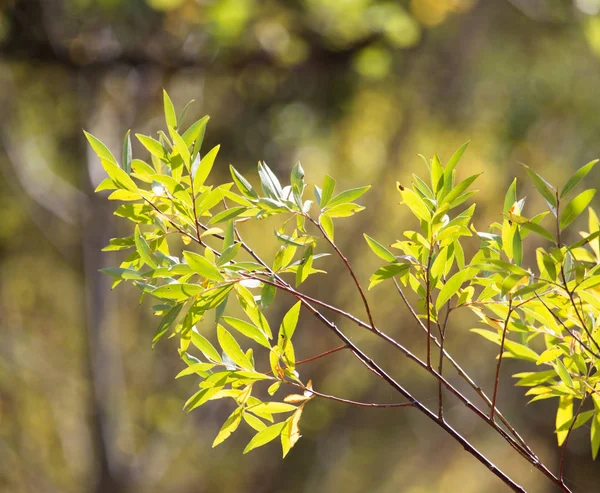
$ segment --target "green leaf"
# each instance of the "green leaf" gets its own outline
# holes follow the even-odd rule
[[[216,267],[204,257],[194,252],[184,251],[183,256],[188,264],[195,272],[201,276],[214,281],[224,281],[225,279]]]
[[[402,275],[408,272],[410,268],[410,264],[398,263],[394,263],[377,269],[370,279],[369,290],[378,284],[387,279],[400,275]]]
[[[135,194],[132,200],[137,200],[140,194],[137,186],[128,174],[118,165],[110,161],[102,159],[101,163],[106,172],[116,186],[122,190],[126,190]]]
[[[504,214],[508,214],[510,209],[511,209],[517,200],[516,190],[517,180],[515,177],[514,179],[509,187],[507,192],[505,196],[504,206],[503,210]]]
[[[204,137],[206,126],[210,117],[209,116],[205,116],[198,120],[193,124],[183,133],[182,137],[188,147],[189,147],[196,142],[198,147],[194,146],[194,154],[195,156],[201,144]]]
[[[293,189],[297,190],[300,195],[303,191],[304,185],[304,180],[305,174],[300,162],[297,162],[293,168],[291,172],[290,178],[290,182]]]
[[[556,208],[556,197],[554,192],[554,188],[539,175],[526,165],[522,165],[525,167],[528,174],[534,185],[538,191],[547,202],[554,208]]]
[[[250,199],[257,199],[258,195],[248,181],[230,164],[230,172],[234,182],[242,195]]]
[[[270,345],[266,335],[257,327],[243,320],[238,319],[233,317],[223,316],[222,320],[247,337],[253,340],[266,348],[270,348]]]
[[[141,260],[150,267],[154,269],[158,266],[154,259],[153,255],[147,242],[143,236],[142,236],[138,225],[136,223],[134,237],[136,248]]]
[[[224,250],[218,260],[218,265],[221,266],[226,264],[232,260],[236,257],[241,247],[241,243],[236,243],[231,245]]]
[[[536,362],[536,365],[539,365],[553,361],[563,354],[563,350],[556,346],[553,346],[542,353]]]
[[[285,421],[280,423],[275,424],[264,429],[256,434],[245,448],[243,453],[245,454],[256,448],[264,445],[270,442],[279,436],[280,436],[285,427],[286,423]]]
[[[333,208],[335,206],[352,202],[361,196],[369,190],[372,186],[366,186],[364,187],[356,188],[347,190],[337,195],[333,198],[327,203],[327,209]]]
[[[130,130],[128,130],[125,135],[122,154],[122,166],[124,170],[128,175],[131,173],[132,153],[131,141],[130,134]]]
[[[177,128],[179,129],[182,125],[185,119],[185,117],[190,107],[195,101],[194,99],[191,99],[185,106],[181,112],[177,119]]]
[[[215,160],[220,148],[220,145],[217,145],[208,152],[201,160],[194,174],[193,178],[193,182],[195,193],[196,193],[204,183],[209,175],[213,167]]]
[[[168,311],[161,321],[154,335],[152,343],[153,348],[159,340],[167,333],[171,326],[179,316],[183,307],[183,304],[178,304],[169,309]]]
[[[154,156],[155,156],[161,160],[165,161],[167,158],[166,152],[164,148],[161,143],[150,137],[140,134],[135,135],[145,148]]]
[[[333,195],[335,189],[336,181],[327,174],[324,179],[323,189],[321,195],[320,205],[322,209],[328,205],[330,200]]]
[[[563,197],[572,189],[592,170],[594,166],[598,161],[598,158],[588,163],[582,167],[577,170],[569,179],[565,185],[562,189],[560,193],[560,197]]]
[[[98,139],[92,135],[85,131],[83,131],[92,148],[96,153],[100,159],[105,160],[111,162],[116,165],[118,164],[116,160],[108,148]]]
[[[117,279],[130,280],[143,280],[146,278],[137,271],[132,269],[120,268],[103,268],[98,271],[101,272]]]
[[[516,358],[536,363],[540,356],[534,351],[528,347],[522,344],[506,339],[505,342],[505,348],[512,356]]]
[[[205,289],[201,286],[196,284],[180,283],[171,283],[159,287],[152,291],[152,296],[163,299],[178,301],[182,301],[200,293]]]
[[[263,191],[267,197],[274,199],[278,199],[282,198],[283,194],[281,186],[279,181],[275,175],[265,163],[258,162],[258,171]]]
[[[307,248],[301,260],[296,273],[296,287],[306,280],[313,271],[312,267],[313,261],[313,250],[312,246]]]
[[[523,254],[522,245],[522,241],[520,233],[520,229],[517,227],[513,236],[513,240],[512,251],[514,260],[517,265],[521,265],[522,261]]]
[[[503,278],[501,285],[501,291],[500,296],[504,296],[513,289],[516,284],[524,277],[518,274],[512,274]]]
[[[573,400],[572,396],[560,396],[559,401],[559,406],[557,410],[555,423],[557,430],[561,428],[564,424],[571,421],[573,417]],[[568,430],[564,431],[556,431],[558,446],[562,445],[568,434]]]
[[[209,401],[215,395],[222,390],[223,386],[215,386],[217,387],[206,388],[202,389],[194,394],[184,405],[184,409],[189,412],[198,407],[199,407]]]
[[[266,428],[266,426],[260,419],[253,415],[249,413],[243,413],[243,420],[255,430],[260,432]],[[275,382],[277,383],[273,385],[276,385],[281,384],[281,382]]]
[[[191,161],[191,155],[187,146],[185,142],[179,134],[173,129],[171,129],[171,135],[176,153],[180,156],[186,169],[190,169]],[[172,177],[177,178],[174,173]]]
[[[521,224],[520,223],[520,227],[524,229],[535,233],[553,242],[557,242],[556,241],[551,233],[550,233],[543,227],[530,221],[528,221]]]
[[[331,241],[334,241],[334,224],[332,219],[328,215],[322,214],[319,217],[319,224],[321,225],[327,236]]]
[[[219,364],[222,360],[220,355],[211,343],[203,336],[198,332],[196,328],[193,328],[191,337],[191,341],[194,346],[202,352],[205,357],[212,361],[219,362]]]
[[[388,262],[396,262],[396,257],[384,246],[368,235],[367,234],[363,234],[364,237],[372,251],[378,256],[384,260]]]
[[[482,173],[471,176],[461,182],[449,192],[443,200],[440,205],[445,204],[443,203],[453,204],[468,188]]]
[[[278,345],[283,346],[282,340],[287,342],[291,340],[296,328],[302,303],[299,301],[291,307],[284,317],[279,331],[279,338]]]
[[[404,202],[411,210],[416,217],[427,222],[431,221],[431,214],[427,207],[421,198],[413,191],[409,189],[402,187],[398,182],[397,186],[400,193]]]
[[[574,430],[582,426],[594,416],[595,410],[588,410],[590,411],[581,412],[575,420],[574,425],[572,419],[562,425],[557,431],[563,431],[567,430],[568,431],[572,424],[572,429]]]
[[[573,388],[573,382],[571,377],[562,360],[557,359],[555,368],[558,375],[565,385],[570,388]]]
[[[436,193],[440,190],[444,183],[444,171],[438,156],[434,154],[434,156],[431,160],[431,182],[434,193]]]
[[[167,92],[163,88],[163,99],[165,118],[166,123],[168,127],[175,129],[177,128],[177,118],[175,110],[172,102]]]
[[[462,156],[470,143],[470,141],[465,142],[453,155],[448,162],[444,170],[444,179],[446,183],[451,179],[453,170],[455,169]]]
[[[561,230],[563,230],[584,211],[591,201],[595,194],[596,190],[592,189],[588,189],[578,195],[569,202],[561,214],[560,225]]]
[[[212,449],[213,448],[220,444],[228,438],[238,427],[241,422],[243,413],[243,408],[239,407],[230,415],[223,425],[215,439],[212,445]]]
[[[600,447],[600,411],[597,411],[592,421],[591,426],[590,436],[591,440],[592,456],[594,460],[597,458]]]
[[[222,325],[218,324],[217,327],[217,335],[220,345],[224,352],[235,364],[244,369],[250,370],[254,367],[240,347],[236,340]]]
[[[365,209],[365,207],[359,205],[354,203],[346,203],[340,204],[330,208],[328,207],[323,211],[323,215],[333,218],[345,217],[349,217]]]
[[[192,364],[183,370],[178,373],[175,378],[176,379],[182,378],[182,377],[190,375],[199,375],[205,378],[207,376],[211,373],[208,371],[213,369],[215,365],[211,363],[204,363],[196,363]]]
[[[246,207],[241,206],[239,207],[233,207],[222,211],[212,217],[208,223],[209,225],[216,224],[233,219],[249,209]]]
[[[467,279],[469,272],[468,270],[461,270],[448,279],[441,289],[438,295],[436,302],[436,310],[439,311],[444,305],[447,302],[455,295],[457,294],[462,285]]]

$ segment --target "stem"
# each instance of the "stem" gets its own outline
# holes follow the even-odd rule
[[[446,328],[449,315],[450,311],[450,302],[448,301],[446,305],[446,312],[443,324],[441,325],[438,324],[440,332],[440,342],[439,346],[440,350],[439,352],[438,373],[443,376],[444,347]],[[438,402],[439,400],[438,413],[440,419],[443,419],[444,410],[443,407],[443,385],[441,379],[438,382]]]
[[[512,312],[512,299],[509,294],[509,299],[508,312],[504,324],[499,354],[496,370],[495,380],[493,393],[491,410],[490,414],[490,418],[493,422],[496,409],[497,396],[498,392],[501,365],[503,356],[504,348],[508,326]]]
[[[425,297],[427,328],[427,367],[431,369],[431,322],[430,299],[431,295],[430,276],[431,263],[433,250],[430,243],[430,247],[426,272],[426,299]]]
[[[437,379],[442,382],[444,386],[463,402],[464,405],[491,426],[517,451],[533,465],[556,484],[559,484],[558,480],[539,460],[526,444],[522,445],[518,443],[503,430],[490,420],[489,416],[485,414],[474,405],[462,394],[445,379],[432,368],[428,368],[425,362],[419,358],[406,348],[396,341],[380,331],[376,330],[375,334],[382,338],[393,345],[420,366],[431,374]],[[335,325],[330,322],[320,313],[304,300],[304,296],[296,291],[287,284],[273,283],[278,288],[293,295],[302,302],[322,321],[330,327]],[[369,363],[374,363],[370,360],[364,360],[361,356],[361,352],[354,346],[349,347],[355,355],[372,371],[385,380],[391,385],[398,390],[385,373],[381,373]],[[336,308],[337,312],[353,320],[357,320],[362,327],[369,328],[367,324],[344,312]],[[350,342],[342,332],[337,336],[348,342]],[[437,423],[439,417],[434,415]],[[518,437],[519,441],[523,441],[521,437]]]
[[[348,345],[342,345],[332,349],[328,350],[315,356],[296,362],[295,366],[297,366],[310,362],[317,360],[330,355],[341,350],[348,349]],[[267,375],[274,373],[271,371],[269,371],[264,374]]]
[[[561,324],[566,331],[580,344],[583,349],[587,350],[590,354],[596,358],[600,358],[600,355],[594,352],[569,328],[567,326],[562,320],[561,318],[556,315],[536,292],[536,296],[538,299],[546,309],[553,317],[557,322]]]
[[[322,235],[331,246],[334,249],[345,265],[351,276],[361,296],[366,313],[370,323],[372,330],[376,330],[375,325],[370,308],[363,289],[355,273],[348,260],[334,242],[329,237],[321,225],[306,213],[305,217],[311,221],[320,231]]]
[[[202,244],[201,238],[196,238],[182,229],[175,223],[165,214],[151,201],[144,197],[143,196],[144,201],[150,205],[160,216],[167,220],[169,224],[181,234],[191,239],[193,241]]]
[[[359,407],[382,408],[388,408],[411,407],[415,406],[413,402],[397,403],[372,403],[349,400],[347,399],[319,392],[313,389],[309,389],[303,385],[286,380],[282,383],[296,387],[309,392],[319,397]]]
[[[405,388],[391,377],[370,358],[357,347],[334,323],[329,320],[309,303],[304,296],[296,291],[278,275],[238,236],[243,249],[248,253],[271,274],[276,281],[275,286],[296,296],[309,311],[350,348],[355,357],[412,403],[422,413],[437,424],[461,444],[463,448],[483,464],[514,491],[525,492],[525,490],[499,469],[471,444],[446,422],[440,418],[412,396]],[[571,491],[563,484],[542,464],[532,455],[513,440],[505,431],[498,427],[484,414],[456,389],[432,368],[426,366],[424,362],[399,343],[377,329],[374,325],[370,326],[355,317],[336,308],[337,312],[343,314],[361,326],[372,330],[377,335],[398,348],[408,357],[426,369],[434,376],[443,381],[444,385],[454,394],[470,409],[487,422],[533,465],[557,485],[567,492]]]
[[[445,358],[449,360],[457,372],[485,402],[491,409],[491,401],[480,386],[475,382],[447,351],[441,348],[440,342],[434,337],[432,337],[434,343],[443,351]],[[517,440],[529,453],[537,461],[537,457],[529,447],[525,441],[503,415],[497,409],[496,413],[500,420]],[[422,330],[426,332],[427,330],[425,326],[414,310],[404,293],[395,279],[394,278],[394,283],[400,295],[417,323]]]
[[[573,308],[581,324],[582,328],[586,333],[588,337],[596,347],[597,350],[600,351],[600,346],[592,336],[576,305],[573,294],[569,289],[564,270],[564,265],[562,262],[560,270],[563,283],[563,287],[567,293]],[[560,249],[562,245],[560,225],[560,201],[558,191],[556,191],[556,219],[557,241],[558,248]]]

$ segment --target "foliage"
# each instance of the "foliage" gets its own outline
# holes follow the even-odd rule
[[[361,187],[336,193],[336,181],[328,176],[313,191],[315,201],[308,199],[303,169],[299,162],[291,171],[288,185],[283,185],[264,161],[258,164],[260,190],[231,165],[232,182],[214,186],[206,184],[220,147],[200,153],[208,117],[202,118],[183,131],[182,122],[165,91],[164,108],[167,132],[158,132],[157,138],[136,135],[151,156],[148,162],[132,158],[130,136],[126,136],[121,164],[97,138],[86,134],[108,175],[96,191],[112,191],[108,198],[125,202],[114,213],[135,223],[133,236],[113,239],[106,250],[132,250],[118,268],[103,269],[114,278],[113,287],[128,280],[156,302],[153,313],[162,317],[152,343],[166,336],[179,338],[179,354],[186,367],[176,377],[193,376],[199,379],[198,389],[183,406],[188,412],[215,399],[232,399],[236,405],[215,439],[213,447],[227,439],[244,422],[256,432],[243,453],[279,438],[284,457],[300,437],[299,422],[306,403],[316,396],[369,407],[415,407],[435,421],[514,489],[514,484],[444,421],[444,390],[452,393],[471,409],[469,401],[442,376],[445,360],[477,391],[490,413],[472,409],[543,473],[568,492],[563,479],[564,451],[571,431],[590,422],[592,454],[596,458],[600,444],[600,226],[595,212],[589,207],[589,228],[574,245],[563,244],[562,234],[588,207],[596,191],[587,189],[568,201],[569,194],[596,164],[596,160],[579,169],[559,191],[528,167],[526,172],[551,209],[528,218],[525,214],[525,198],[518,199],[516,179],[510,186],[504,202],[502,223],[493,223],[486,232],[477,231],[471,222],[476,206],[464,207],[478,174],[456,183],[456,168],[468,144],[463,145],[444,166],[437,156],[425,161],[429,171],[429,184],[414,174],[412,187],[396,184],[402,200],[419,222],[419,230],[403,232],[404,238],[387,247],[365,234],[368,245],[386,263],[371,276],[369,289],[391,280],[425,334],[427,352],[425,362],[376,327],[369,303],[353,269],[335,243],[335,222],[365,209],[356,202],[370,187]],[[318,392],[299,372],[293,341],[302,306],[325,324],[359,360],[409,400],[399,404],[360,403]],[[498,410],[497,401],[501,363],[505,357],[530,361],[533,371],[516,374],[517,385],[530,387],[531,401],[557,397],[556,434],[563,451],[559,475],[551,473]],[[381,369],[321,313],[320,308],[339,313],[394,346],[439,380],[438,413],[433,413]],[[472,328],[473,332],[500,346],[493,394],[490,400],[443,347],[450,313],[461,308],[471,310],[486,328]],[[325,272],[317,267],[325,253],[316,253],[321,242],[329,244],[344,263],[362,297],[368,322],[303,294],[298,288],[309,276]],[[275,217],[280,221],[274,234],[280,245],[272,261],[265,261],[242,239],[237,224]],[[265,314],[279,290],[297,299],[274,332]],[[549,245],[536,248],[537,269],[526,265],[528,251],[522,245],[528,236]],[[214,316],[217,337],[197,331],[197,322]],[[470,260],[465,257],[464,243],[468,237],[479,240],[478,249]],[[298,388],[299,392],[271,401],[283,385]],[[407,289],[418,297],[415,309],[402,290]],[[245,319],[229,315],[238,305]],[[436,364],[432,345],[439,348]],[[327,357],[333,350],[308,359]]]

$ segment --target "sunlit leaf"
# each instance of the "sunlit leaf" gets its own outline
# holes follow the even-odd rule
[[[367,234],[363,234],[364,237],[372,251],[378,256],[384,260],[388,262],[396,262],[396,257],[389,250]]]
[[[252,364],[240,347],[236,340],[220,323],[217,327],[217,336],[222,349],[231,359],[235,364],[245,369],[252,369]]]
[[[560,193],[560,197],[562,198],[584,178],[593,168],[598,161],[598,158],[588,163],[582,167],[577,170],[569,179],[562,189]]]
[[[264,445],[270,442],[279,436],[280,436],[285,426],[285,422],[281,422],[268,427],[264,429],[256,434],[245,448],[243,453],[245,454],[256,448]]]
[[[578,195],[569,202],[562,212],[560,220],[560,228],[563,230],[584,211],[591,201],[594,196],[596,191],[593,189],[588,189]]]

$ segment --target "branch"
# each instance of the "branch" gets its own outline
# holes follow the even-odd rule
[[[497,396],[499,384],[500,372],[502,361],[507,330],[508,330],[508,326],[512,312],[512,300],[513,299],[509,298],[508,312],[504,324],[500,347],[498,361],[496,369],[495,381],[493,393],[491,410],[490,414],[490,418],[493,422],[496,409]]]
[[[305,213],[305,217],[311,221],[320,231],[322,235],[335,251],[344,263],[352,278],[362,299],[369,321],[372,330],[375,331],[376,329],[370,308],[363,289],[355,274],[355,273],[348,260],[334,242],[328,236],[322,226],[309,215]]]
[[[309,389],[303,385],[286,380],[282,383],[288,384],[309,392],[319,397],[359,407],[383,408],[415,407],[415,402],[395,403],[372,403],[349,400],[347,399],[319,392],[313,389]]]
[[[443,348],[443,353],[446,359],[448,359],[458,373],[484,401],[491,409],[492,402],[480,386],[474,381],[471,378],[452,356]],[[529,453],[537,461],[537,457],[529,447],[525,441],[503,415],[497,409],[496,413],[500,420],[517,440]],[[396,279],[393,279],[395,285],[400,295],[417,323],[422,330],[427,331],[427,329],[415,311],[403,292]],[[432,336],[433,342],[441,349],[441,344],[436,338]]]

